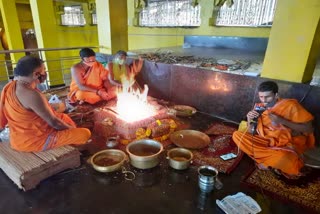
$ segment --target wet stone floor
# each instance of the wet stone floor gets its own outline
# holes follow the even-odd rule
[[[112,173],[100,173],[96,171],[87,163],[87,159],[95,152],[102,149],[102,145],[96,145],[93,143],[91,148],[83,152],[81,157],[82,165],[78,168],[62,172],[43,181],[36,189],[25,192],[20,190],[11,182],[1,170],[0,175],[0,188],[1,192],[0,207],[1,213],[37,213],[35,214],[50,213],[138,213],[166,214],[171,213],[177,214],[200,213],[224,213],[216,205],[216,199],[221,199],[228,195],[232,195],[241,192],[245,193],[255,199],[262,208],[262,213],[305,213],[303,209],[289,203],[282,202],[265,195],[261,191],[257,191],[241,184],[241,180],[254,165],[251,159],[246,156],[243,157],[240,163],[230,175],[219,174],[219,177],[223,184],[223,188],[219,190],[215,190],[209,194],[204,194],[199,190],[197,170],[198,166],[192,165],[189,169],[182,171],[177,171],[169,167],[165,156],[165,152],[162,153],[160,164],[154,168],[146,170],[139,170],[132,167],[129,163],[125,164],[125,168],[135,173],[135,179],[131,181],[125,179],[123,174],[120,171]],[[202,114],[198,113],[191,118],[186,118],[184,122],[189,123],[190,127],[197,130],[204,130],[213,122],[218,119]]]

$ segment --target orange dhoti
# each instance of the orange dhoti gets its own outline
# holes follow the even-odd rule
[[[44,145],[43,145],[41,150],[38,151],[40,151],[60,147],[66,145],[80,145],[85,144],[88,140],[90,138],[91,134],[90,130],[86,128],[70,128],[72,129],[68,129],[59,131],[55,131],[50,134],[47,138]],[[75,126],[75,124],[71,118],[68,115],[64,114],[60,114],[56,113],[58,114],[57,116],[65,122],[71,125]]]
[[[93,89],[99,90],[100,89],[105,88],[105,81],[107,80],[108,74],[108,70],[105,69],[102,64],[101,64],[97,62],[87,70],[86,71],[81,63],[76,64],[73,68],[74,69],[78,72],[80,73],[82,84],[89,87]],[[87,91],[81,90],[80,89],[75,80],[72,77],[72,81],[70,85],[70,91],[68,95],[68,97],[71,102],[82,101],[92,104],[94,104],[102,100],[102,98],[94,92]],[[116,95],[116,88],[109,87],[107,91],[108,95],[108,100],[114,98]]]
[[[271,109],[267,110],[259,117],[258,121],[257,130],[258,134],[254,135],[247,132],[246,133],[238,131],[234,132],[233,139],[240,149],[259,164],[266,168],[270,167],[281,170],[282,172],[293,175],[298,175],[300,170],[304,164],[301,155],[305,150],[314,146],[314,138],[313,134],[302,133],[297,136],[292,136],[292,130],[280,124],[273,124],[268,115],[269,111],[295,123],[305,123],[313,120],[313,116],[308,112],[295,100],[279,100]]]
[[[270,141],[261,137],[257,135],[252,135],[249,133],[244,133],[239,131],[233,132],[233,139],[237,146],[250,157],[255,160],[259,164],[260,164],[266,168],[270,166],[270,167],[278,169],[286,173],[291,174],[297,175],[302,167],[303,166],[303,162],[297,153],[293,150],[288,148],[274,147],[269,146]]]
[[[94,104],[102,100],[102,98],[100,96],[93,92],[86,91],[76,90],[73,95],[73,101],[77,100],[81,100],[91,104]],[[114,86],[113,88],[109,88],[107,92],[108,94],[108,99],[106,100],[110,100],[116,97],[116,89]]]

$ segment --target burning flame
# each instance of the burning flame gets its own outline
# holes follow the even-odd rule
[[[139,121],[146,118],[154,116],[156,112],[155,108],[147,102],[148,85],[144,85],[144,90],[143,88],[142,93],[139,88],[134,90],[133,86],[135,82],[134,76],[130,76],[129,78],[122,76],[121,80],[122,84],[122,88],[119,88],[117,92],[117,102],[116,111],[119,115],[121,119],[125,120],[127,122],[132,122]]]

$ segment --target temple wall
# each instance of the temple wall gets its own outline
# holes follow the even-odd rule
[[[236,122],[243,120],[248,111],[252,108],[253,104],[258,101],[257,92],[257,86],[263,81],[268,79],[257,77],[252,77],[212,71],[203,69],[149,62],[145,60],[143,68],[137,78],[138,82],[149,86],[149,94],[154,97],[172,101],[177,104],[192,105],[200,111],[208,113],[212,115]],[[299,101],[302,100],[301,104],[316,117],[316,133],[320,128],[320,103],[319,101],[320,87],[312,86],[306,84],[281,81],[275,80],[279,86],[279,95],[284,98],[294,98]]]

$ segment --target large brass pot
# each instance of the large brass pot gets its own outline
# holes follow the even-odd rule
[[[94,169],[100,172],[112,172],[117,170],[120,169],[124,162],[128,160],[127,156],[123,151],[114,149],[106,149],[108,150],[103,150],[93,155],[91,159],[91,163]]]
[[[182,170],[187,169],[190,165],[192,161],[193,155],[191,151],[187,149],[181,148],[174,148],[170,150],[169,150],[167,154],[167,158],[169,162],[169,166],[177,170]]]
[[[150,139],[141,139],[132,142],[127,145],[126,150],[129,155],[131,165],[137,168],[142,169],[147,169],[152,168],[158,165],[160,161],[159,156],[160,154],[163,150],[163,146],[160,142]]]

